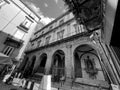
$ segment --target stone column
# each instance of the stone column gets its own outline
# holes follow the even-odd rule
[[[47,74],[49,74],[51,68],[52,60],[53,62],[52,57],[52,53],[51,55],[50,51],[47,57],[46,66],[45,65],[46,73]]]
[[[66,52],[65,61],[66,73],[66,77],[71,78],[72,78],[73,68],[73,63],[72,65],[73,61],[73,58],[72,45],[66,45],[67,51]]]

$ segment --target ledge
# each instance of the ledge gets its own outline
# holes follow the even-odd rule
[[[72,36],[68,37],[62,39],[48,44],[37,48],[29,51],[30,50],[24,52],[27,54],[35,51],[41,50],[45,48],[51,47],[62,43],[68,42],[77,38],[81,37],[85,37],[90,36],[92,32],[91,31],[89,32],[85,32],[76,34]]]

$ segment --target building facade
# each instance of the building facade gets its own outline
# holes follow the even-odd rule
[[[34,30],[36,27],[36,26],[40,19],[41,18],[28,7],[22,2],[19,0],[0,0],[0,60],[2,61],[3,58],[8,57],[8,59],[6,62],[7,64],[7,61],[9,62],[11,58],[12,59],[16,58],[18,59],[22,58],[23,53],[26,46],[31,36],[34,31]]]
[[[62,15],[50,23],[39,30],[39,31],[35,32],[33,37],[31,38],[29,47],[28,48],[25,53],[26,53],[25,59],[24,60],[21,64],[18,70],[22,73],[22,77],[27,78],[31,78],[32,76],[32,79],[39,80],[43,75],[48,74],[52,75],[52,86],[58,88],[67,88],[66,90],[72,89],[87,90],[94,90],[92,89],[99,90],[109,90],[110,86],[111,83],[116,84],[118,84],[119,77],[116,71],[112,60],[114,56],[109,54],[109,50],[108,50],[106,45],[102,39],[101,38],[101,33],[102,29],[100,27],[96,30],[91,32],[86,30],[85,26],[81,24],[79,25],[76,21],[72,13],[68,12],[67,12]],[[63,85],[59,86],[57,82],[61,82],[62,80],[64,83]]]
[[[8,56],[12,57],[16,57],[20,58],[26,46],[28,41],[29,41],[30,36],[34,30],[37,24],[37,23],[40,19],[40,17],[36,14],[23,3],[21,1],[5,0],[1,0],[0,3],[0,36],[1,34],[0,43],[1,41],[0,46],[0,52],[3,53]]]

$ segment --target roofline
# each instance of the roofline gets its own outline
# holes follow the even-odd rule
[[[36,13],[26,4],[21,0],[18,0],[21,2],[31,11],[39,18],[40,21],[41,17]]]
[[[45,28],[49,26],[55,22],[59,19],[66,15],[66,14],[70,13],[70,10],[67,11],[61,15],[51,22],[46,25],[36,32],[33,34],[35,34],[41,31]]]

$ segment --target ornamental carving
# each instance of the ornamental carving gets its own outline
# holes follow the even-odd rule
[[[104,12],[104,8],[105,10],[104,5],[104,0],[63,0],[66,4],[67,5],[69,10],[73,13],[75,17],[78,22],[78,23],[82,24],[81,23],[86,26],[87,30],[90,30],[98,27],[102,25],[103,18]]]
[[[94,58],[91,59],[90,56],[87,56],[85,60],[84,58],[85,66],[85,70],[89,75],[89,77],[92,77],[97,75],[98,71],[97,67],[96,69]]]

